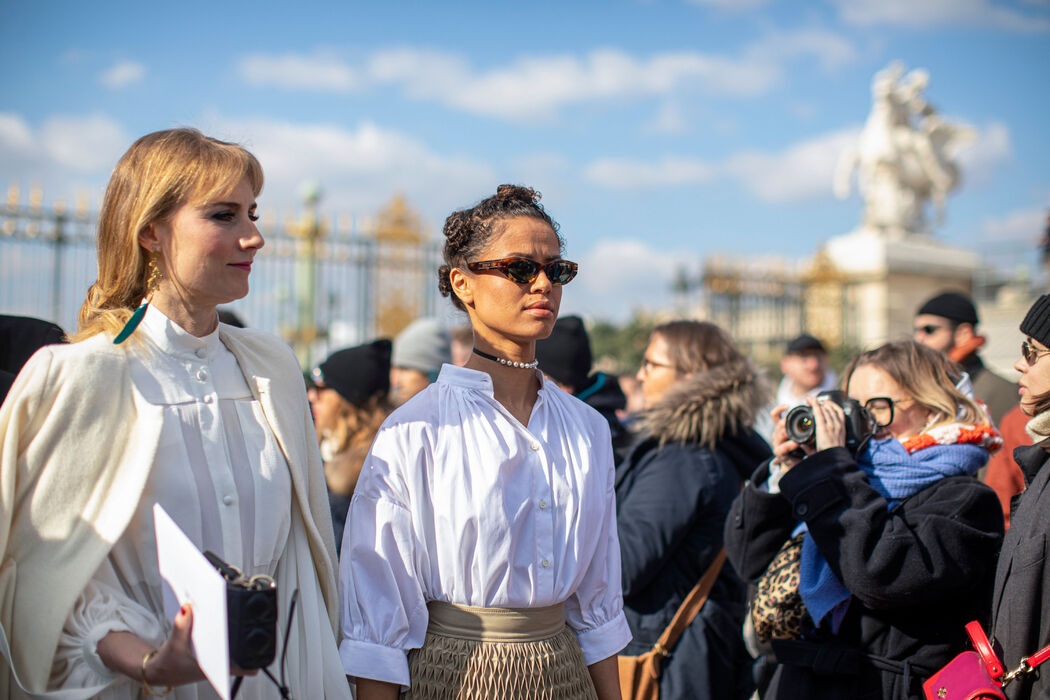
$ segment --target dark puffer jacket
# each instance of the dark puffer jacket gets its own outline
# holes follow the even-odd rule
[[[1009,669],[1016,668],[1021,658],[1032,654],[1050,643],[1050,564],[1047,541],[1050,530],[1050,440],[1043,440],[1038,445],[1015,448],[1014,457],[1024,476],[1027,489],[1014,500],[1010,527],[1004,542],[998,565],[993,603],[993,638],[1001,647],[1002,660]],[[1006,687],[1005,694],[1012,700],[1050,697],[1050,666],[1043,665],[1037,674],[1026,675]]]
[[[778,665],[764,700],[806,699],[897,700],[922,698],[921,682],[969,646],[963,625],[974,619],[987,623],[996,559],[1003,535],[1003,523],[995,492],[972,477],[943,478],[888,510],[886,500],[876,491],[845,448],[831,448],[808,457],[782,477],[779,494],[771,494],[763,488],[768,478],[768,463],[760,467],[734,503],[725,530],[728,561],[750,582],[759,577],[798,523],[803,520],[834,573],[853,595],[838,633],[833,635],[826,620],[807,640],[772,643]]]
[[[725,517],[745,475],[771,455],[768,445],[749,427],[756,407],[766,402],[764,385],[749,363],[743,362],[700,374],[669,390],[659,405],[643,417],[644,432],[616,472],[617,523],[621,550],[625,613],[634,638],[623,654],[636,655],[650,650],[688,594],[722,548],[722,535]],[[701,698],[715,700],[747,698],[752,689],[750,661],[740,635],[746,593],[742,582],[726,565],[701,613],[692,621],[663,667],[660,686],[662,700]]]

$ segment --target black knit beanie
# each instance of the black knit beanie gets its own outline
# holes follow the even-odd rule
[[[921,308],[917,311],[916,315],[933,315],[948,319],[956,323],[968,323],[972,325],[977,325],[979,321],[974,304],[970,298],[960,293],[952,292],[946,292],[933,297],[924,303]]]
[[[565,316],[557,320],[550,336],[537,341],[535,350],[540,370],[560,383],[571,386],[578,390],[584,388],[592,367],[592,356],[588,336],[581,318],[577,316]]]
[[[392,345],[389,339],[381,339],[362,345],[340,350],[330,355],[313,373],[314,379],[333,389],[345,400],[357,407],[363,407],[372,396],[388,394],[390,386],[390,364]]]
[[[1045,346],[1050,347],[1050,294],[1044,294],[1037,299],[1028,311],[1019,328],[1025,335],[1038,341]]]

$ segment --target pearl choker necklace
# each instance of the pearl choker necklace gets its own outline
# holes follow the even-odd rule
[[[473,353],[483,358],[511,367],[525,369],[536,369],[538,366],[538,360],[534,360],[526,363],[522,362],[511,361],[479,350],[474,347]]]

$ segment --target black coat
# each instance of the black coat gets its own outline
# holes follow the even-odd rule
[[[1050,643],[1050,561],[1047,557],[1047,542],[1050,527],[1050,457],[1046,450],[1050,442],[1044,441],[1038,444],[1016,448],[1013,455],[1024,475],[1027,489],[1014,501],[1009,530],[1006,535],[998,565],[993,602],[993,637],[1001,648],[1001,659],[1008,669],[1016,668],[1021,658],[1032,654]],[[1008,698],[1050,698],[1050,667],[1044,665],[1039,675],[1028,675],[1008,685],[1005,691]]]
[[[719,439],[712,449],[695,440],[667,442],[661,447],[659,426],[680,428],[681,412],[657,411],[649,415],[660,424],[649,423],[649,429],[616,469],[617,525],[621,552],[624,611],[634,639],[622,654],[635,655],[649,651],[670,622],[685,596],[692,590],[722,548],[722,535],[727,512],[741,485],[740,472],[747,473],[771,454],[764,440],[747,427]],[[705,605],[686,630],[663,667],[660,684],[661,700],[689,699],[742,700],[752,692],[751,663],[740,634],[746,596],[745,586],[730,568],[725,565]],[[688,394],[697,409],[704,396],[690,390],[707,383],[702,379],[682,387],[669,401],[679,407]],[[740,396],[737,402],[722,403],[720,411],[743,407],[746,401]]]
[[[854,594],[838,634],[832,634],[826,622],[804,642],[772,642],[778,665],[764,699],[845,698],[852,700],[922,698],[921,683],[933,672],[969,647],[963,625],[972,620],[986,622],[994,577],[994,563],[1003,537],[1003,523],[995,492],[971,477],[946,477],[900,503],[891,511],[845,448],[832,448],[810,456],[781,478],[779,495],[758,488],[768,480],[768,464],[759,468],[734,503],[725,529],[728,559],[746,580],[757,580],[799,521],[805,520],[811,535],[837,577]]]

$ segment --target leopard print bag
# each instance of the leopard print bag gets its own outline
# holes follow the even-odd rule
[[[773,639],[800,639],[804,633],[812,630],[813,626],[799,592],[801,551],[805,533],[801,533],[786,541],[755,585],[755,592],[750,604],[750,616],[756,639],[765,646]]]

